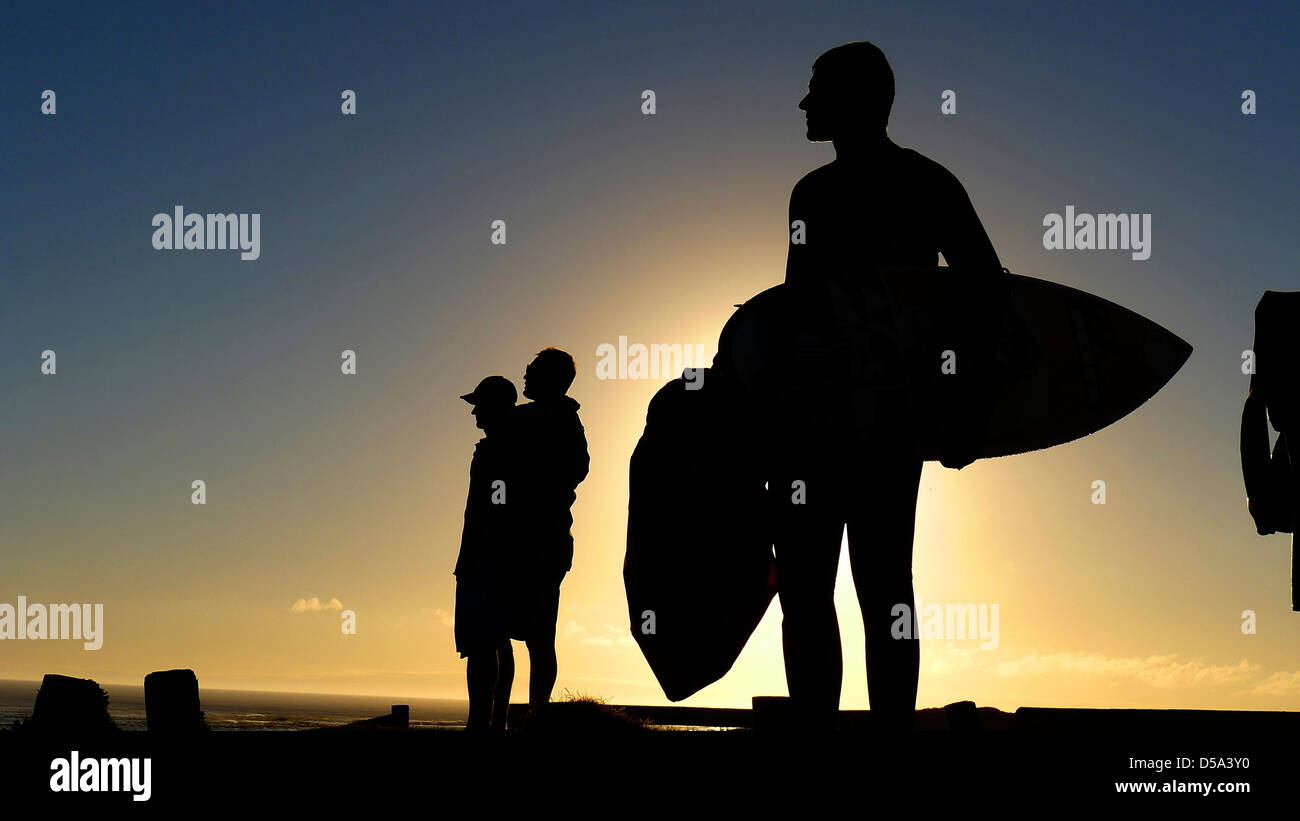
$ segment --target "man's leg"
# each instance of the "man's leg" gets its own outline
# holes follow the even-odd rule
[[[769,485],[776,509],[777,530],[775,550],[779,597],[783,615],[782,634],[788,692],[796,707],[813,726],[833,726],[842,684],[842,653],[833,596],[844,523],[838,508],[839,489],[835,481],[810,475],[799,477],[796,470]],[[794,485],[802,481],[802,490]]]
[[[1300,528],[1300,440],[1294,427],[1286,425],[1280,433],[1279,440],[1282,444],[1282,451],[1288,461],[1289,469],[1287,475],[1290,480],[1289,494],[1286,502],[1289,507],[1287,512],[1293,536],[1291,572],[1292,588],[1292,612],[1300,612],[1300,568],[1297,564],[1296,547],[1296,535]]]
[[[534,709],[549,702],[557,677],[558,667],[555,646],[556,621],[558,617],[559,582],[535,599],[538,612],[528,615],[532,626],[529,637],[526,641],[530,662],[529,703]]]
[[[510,640],[506,639],[496,652],[498,667],[496,683],[493,696],[493,707],[491,725],[493,730],[503,731],[506,727],[508,710],[515,669],[513,650]]]
[[[910,730],[914,716],[919,669],[919,638],[914,631],[912,639],[894,638],[890,628],[899,617],[892,613],[897,605],[904,604],[917,622],[911,568],[916,505],[922,462],[911,455],[863,453],[863,470],[870,472],[871,479],[855,484],[858,500],[848,522],[849,550],[854,579],[866,634],[866,663],[871,712],[877,727],[888,730]]]
[[[480,731],[488,729],[492,719],[493,693],[498,677],[498,661],[496,652],[491,648],[467,654],[467,683],[469,699],[469,714],[466,727],[467,731]]]

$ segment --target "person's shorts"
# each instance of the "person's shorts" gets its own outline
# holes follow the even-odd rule
[[[509,640],[507,627],[509,615],[507,611],[508,603],[497,585],[478,580],[458,578],[456,588],[454,627],[456,649],[461,657],[493,651]]]
[[[553,643],[556,631],[560,590],[559,582],[549,583],[543,579],[532,583],[520,585],[516,592],[512,606],[513,615],[509,633],[510,638],[518,640],[547,643]]]

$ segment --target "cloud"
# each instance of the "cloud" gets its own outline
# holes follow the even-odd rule
[[[1144,657],[1113,658],[1098,654],[1057,653],[1048,655],[1032,654],[1013,660],[999,662],[996,667],[996,675],[1005,677],[1062,673],[1075,675],[1131,678],[1157,688],[1233,684],[1244,683],[1260,670],[1262,666],[1243,660],[1235,665],[1205,665],[1201,659],[1180,660],[1176,654],[1154,655]]]
[[[582,634],[587,632],[586,628],[582,625],[572,620],[563,628],[563,635],[566,637],[571,637]]]
[[[955,673],[959,670],[983,666],[979,663],[983,660],[980,656],[981,651],[977,648],[954,647],[951,641],[936,655],[927,652],[926,666],[929,675],[943,675]]]
[[[1300,694],[1300,672],[1276,672],[1257,684],[1249,692],[1260,695],[1289,696],[1295,694]]]
[[[401,614],[391,625],[391,629],[400,630],[411,628],[422,631],[426,631],[437,624],[447,628],[454,628],[454,613],[442,608],[422,608],[415,611]]]
[[[621,648],[635,647],[637,643],[627,634],[628,630],[608,623],[603,624],[604,634],[587,635],[588,629],[575,621],[570,621],[563,630],[563,635],[570,638],[582,636],[578,641],[578,645],[584,645],[611,648]]]
[[[298,599],[291,607],[291,612],[297,613],[331,611],[332,610],[336,611],[344,609],[338,598],[331,598],[328,603],[322,604],[318,597],[312,597],[309,599]]]
[[[1235,664],[1209,665],[1199,658],[1185,659],[1174,653],[1149,655],[1144,657],[1111,657],[1097,653],[1079,653],[1031,654],[1014,659],[999,661],[989,654],[970,648],[950,647],[931,648],[924,658],[926,675],[967,675],[977,672],[990,672],[999,677],[1058,675],[1132,680],[1159,689],[1233,686],[1233,692],[1262,696],[1289,697],[1300,695],[1300,672],[1279,671],[1263,676],[1263,666],[1244,659]]]

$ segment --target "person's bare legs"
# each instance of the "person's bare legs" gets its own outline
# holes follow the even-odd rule
[[[545,588],[537,600],[537,620],[532,631],[534,635],[526,640],[530,660],[529,703],[531,708],[535,709],[549,702],[557,679],[558,667],[555,644],[555,634],[558,615],[559,589],[564,574],[562,572],[552,586]]]
[[[493,706],[493,694],[498,678],[498,658],[495,650],[487,650],[468,654],[467,660],[467,684],[469,699],[469,713],[465,730],[477,732],[489,729],[492,720]]]
[[[491,726],[494,731],[502,731],[506,729],[508,711],[515,670],[515,665],[512,644],[507,640],[496,652],[498,667],[496,681],[492,702],[493,708],[492,713]]]
[[[789,474],[771,485],[777,512],[778,525],[775,549],[779,598],[783,614],[782,637],[788,691],[793,705],[809,728],[833,728],[842,687],[842,653],[833,596],[844,525],[839,513],[835,479],[804,478],[802,504],[792,501],[794,479]]]
[[[530,665],[529,688],[529,703],[534,709],[549,702],[557,677],[557,659],[553,636],[549,641],[542,639],[529,640],[527,644]]]
[[[861,503],[848,523],[849,549],[856,590],[866,632],[866,667],[871,713],[875,725],[884,731],[909,731],[913,726],[919,671],[919,636],[913,631],[912,639],[894,638],[890,629],[899,617],[893,610],[898,605],[905,605],[917,624],[911,566],[917,495],[922,462],[910,456],[869,457],[874,479],[858,485]]]

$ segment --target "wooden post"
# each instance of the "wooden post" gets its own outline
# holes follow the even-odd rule
[[[403,728],[409,728],[409,705],[402,704],[400,705],[392,705],[391,710],[391,720],[392,726]]]

